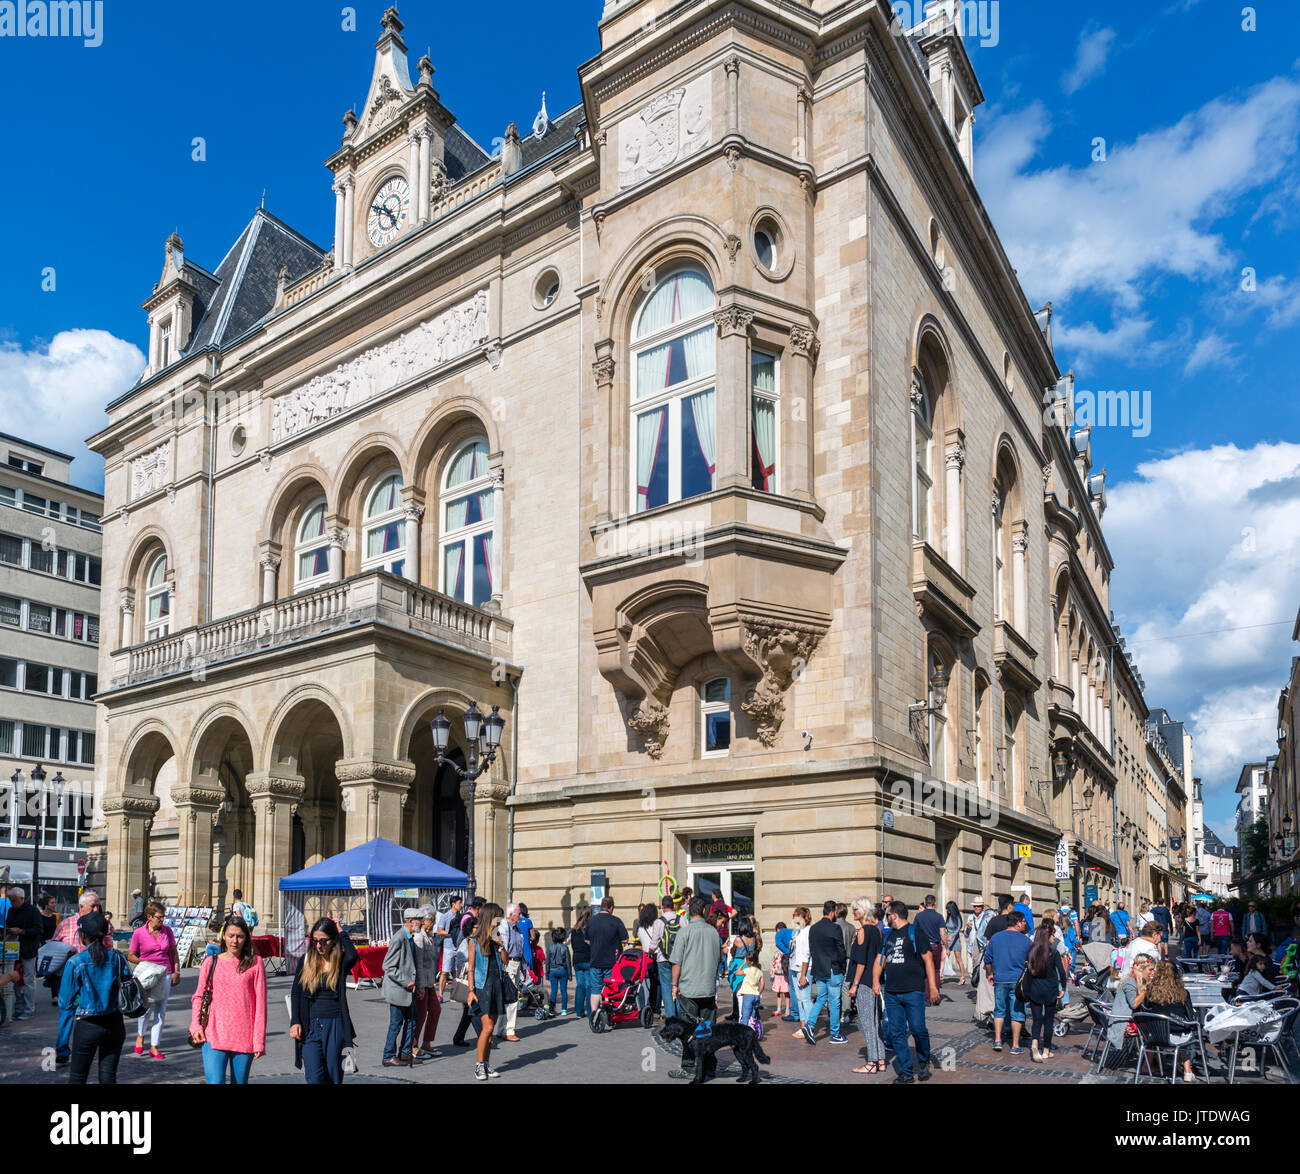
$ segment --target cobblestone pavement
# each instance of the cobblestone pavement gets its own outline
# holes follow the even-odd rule
[[[494,1051],[492,1065],[503,1074],[500,1083],[664,1084],[678,1060],[657,1035],[630,1022],[600,1036],[593,1035],[584,1018],[574,1015],[542,1022],[522,1013],[518,1022],[519,1044],[501,1043]],[[1132,1073],[1093,1075],[1081,1052],[1088,1033],[1072,1027],[1067,1037],[1055,1039],[1052,1061],[1034,1065],[1027,1045],[1019,1057],[1009,1053],[1009,1035],[1001,1054],[991,1048],[991,1032],[973,1024],[974,997],[970,987],[950,981],[943,986],[943,1004],[927,1011],[934,1061],[932,1084],[1012,1084],[1123,1083]],[[358,1035],[357,1072],[346,1079],[359,1083],[453,1084],[473,1081],[474,1049],[454,1049],[449,1042],[460,1017],[460,1004],[446,1002],[436,1038],[443,1055],[412,1069],[383,1069],[379,1063],[388,1020],[387,1006],[376,989],[349,991],[349,1005]],[[824,1015],[813,1046],[793,1037],[794,1025],[772,1019],[773,996],[766,995],[763,1046],[772,1061],[762,1072],[771,1083],[890,1083],[895,1073],[859,1077],[850,1070],[864,1061],[863,1036],[853,1025],[845,1024],[846,1045],[830,1044]],[[197,971],[187,970],[172,996],[163,1036],[164,1062],[133,1055],[131,1026],[118,1072],[121,1083],[202,1083],[201,1055],[186,1044],[191,994],[195,991]],[[66,1083],[67,1069],[53,1065],[57,1012],[42,987],[35,1017],[0,1029],[0,1083]],[[270,978],[267,1055],[253,1065],[253,1083],[301,1083],[302,1074],[294,1068],[286,1002],[290,979]],[[734,1080],[740,1072],[724,1051],[718,1077]],[[719,991],[720,1013],[726,1015],[731,1000],[723,987]]]

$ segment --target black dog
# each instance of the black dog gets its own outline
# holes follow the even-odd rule
[[[753,1029],[736,1023],[720,1022],[713,1025],[712,1035],[698,1038],[693,1025],[681,1017],[672,1017],[665,1022],[659,1034],[665,1042],[681,1041],[683,1066],[694,1056],[694,1083],[703,1084],[706,1077],[716,1071],[716,1054],[721,1048],[730,1047],[742,1071],[740,1082],[759,1083],[760,1075],[756,1060],[766,1066],[771,1061],[763,1050]]]

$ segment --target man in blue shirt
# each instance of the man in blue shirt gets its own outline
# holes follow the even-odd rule
[[[1007,928],[993,935],[985,951],[984,964],[994,989],[995,1002],[993,1051],[1001,1051],[1003,1025],[1007,1018],[1011,1019],[1012,1042],[1011,1055],[1021,1054],[1020,1037],[1025,1018],[1024,1004],[1015,996],[1015,986],[1024,968],[1030,946],[1024,914],[1014,908],[1007,916]]]
[[[1117,901],[1115,910],[1111,913],[1111,920],[1114,927],[1120,936],[1122,943],[1126,943],[1130,937],[1130,916],[1126,909],[1123,901]]]
[[[1032,936],[1034,929],[1034,924],[1032,911],[1029,903],[1030,899],[1028,894],[1022,894],[1021,900],[1014,903],[1013,908],[1024,916],[1027,928],[1026,932]]]

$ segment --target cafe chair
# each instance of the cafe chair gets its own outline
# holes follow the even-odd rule
[[[1150,1058],[1154,1056],[1160,1063],[1159,1079],[1163,1079],[1164,1061],[1167,1056],[1171,1059],[1169,1083],[1177,1083],[1181,1050],[1194,1048],[1199,1052],[1202,1073],[1208,1079],[1209,1070],[1205,1054],[1200,1022],[1162,1013],[1136,1011],[1131,1018],[1138,1031],[1138,1054],[1133,1083],[1138,1084],[1143,1075],[1155,1077],[1157,1073],[1151,1070]],[[1190,1037],[1174,1043],[1174,1036]]]

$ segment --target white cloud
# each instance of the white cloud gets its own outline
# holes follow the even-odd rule
[[[1062,78],[1062,88],[1066,94],[1073,94],[1104,71],[1109,53],[1117,34],[1112,28],[1086,29],[1081,33],[1073,66]]]
[[[0,419],[5,420],[4,432],[63,451],[79,459],[73,467],[73,481],[93,490],[103,486],[102,459],[86,450],[83,441],[106,424],[105,406],[132,385],[145,365],[145,356],[136,346],[100,329],[75,329],[57,333],[45,348],[24,349],[13,342],[0,343]]]
[[[1030,165],[1051,130],[1050,118],[1041,104],[985,118],[979,153],[980,187],[1031,301],[1062,300],[1073,293],[1090,290],[1107,294],[1130,311],[1139,304],[1143,283],[1170,273],[1194,280],[1220,277],[1233,267],[1231,253],[1213,226],[1244,193],[1265,187],[1296,165],[1300,144],[1300,81],[1275,77],[1239,99],[1215,99],[1171,126],[1153,130],[1128,143],[1107,143],[1106,161],[1034,171]]]
[[[1295,649],[1289,638],[1300,597],[1300,531],[1294,524],[1300,509],[1300,443],[1260,443],[1248,449],[1227,445],[1188,451],[1139,465],[1137,479],[1111,487],[1104,529],[1118,568],[1112,582],[1112,602],[1146,686],[1147,703],[1167,707],[1176,719],[1187,720],[1194,736],[1194,771],[1204,779],[1212,816],[1222,819],[1235,802],[1232,790],[1242,763],[1274,752],[1275,706]]]
[[[1230,367],[1235,361],[1235,345],[1218,332],[1210,331],[1199,339],[1186,359],[1183,370],[1184,374],[1190,376],[1205,369],[1215,366]]]
[[[1068,350],[1075,361],[1097,358],[1107,358],[1119,356],[1133,357],[1135,353],[1144,349],[1153,324],[1150,319],[1143,317],[1127,317],[1110,330],[1103,330],[1090,321],[1074,327],[1053,321],[1053,346]]]
[[[1300,320],[1300,283],[1290,282],[1281,274],[1259,283],[1254,295],[1260,308],[1264,310],[1269,328],[1279,329],[1293,325]]]

